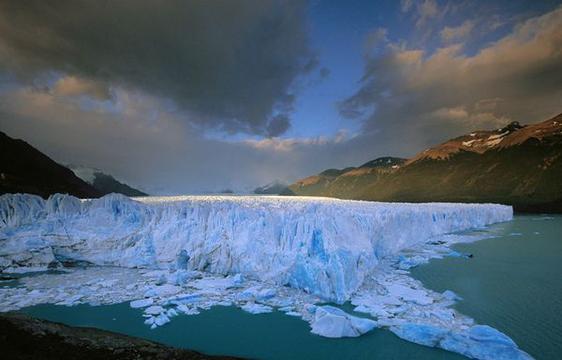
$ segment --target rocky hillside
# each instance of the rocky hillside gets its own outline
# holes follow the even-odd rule
[[[290,192],[299,195],[331,196],[345,198],[381,201],[422,202],[443,201],[450,202],[493,202],[513,205],[517,211],[545,212],[562,212],[562,113],[554,118],[538,123],[525,126],[515,122],[503,128],[490,131],[477,131],[453,139],[424,151],[409,159],[384,166],[384,161],[379,159],[373,161],[382,165],[371,170],[364,166],[336,171],[332,170],[300,180],[289,186]]]
[[[361,198],[362,193],[366,187],[375,182],[381,177],[393,172],[405,163],[406,159],[391,157],[381,157],[366,163],[358,167],[351,167],[340,170],[336,169],[330,169],[309,177],[300,180],[288,187],[288,191],[283,192],[286,196],[294,194],[312,196],[325,196],[357,199]]]
[[[44,320],[36,319],[20,313],[5,313],[0,316],[0,343],[3,359],[22,360],[66,360],[74,359],[99,360],[169,359],[184,360],[225,359],[235,359],[234,357],[205,355],[195,351],[172,348],[155,342],[88,327],[73,327]]]
[[[83,198],[100,197],[101,193],[92,186],[79,178],[69,169],[57,163],[24,141],[12,138],[0,131],[0,194],[7,193],[31,193],[46,197],[54,193],[66,193]]]

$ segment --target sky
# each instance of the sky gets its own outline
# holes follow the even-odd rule
[[[5,0],[0,3],[0,129],[12,137],[22,138],[60,163],[98,168],[151,194],[178,194],[216,192],[227,189],[243,192],[274,181],[290,182],[329,168],[356,166],[380,156],[410,157],[428,147],[474,130],[499,128],[514,120],[530,124],[562,113],[562,1],[534,0],[467,1],[459,0],[346,1],[192,0],[123,0],[119,1],[63,0],[57,2]]]

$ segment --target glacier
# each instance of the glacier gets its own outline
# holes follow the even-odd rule
[[[57,266],[57,262],[77,261],[106,266],[161,268],[175,267],[226,275],[235,274],[298,288],[338,303],[345,301],[363,282],[364,277],[383,257],[436,236],[508,220],[512,217],[512,208],[499,205],[419,204],[387,204],[315,198],[255,197],[204,197],[146,198],[136,201],[114,193],[97,200],[82,201],[71,196],[55,195],[45,201],[33,195],[3,196],[0,200],[0,233],[3,239],[0,270],[13,269],[23,266],[39,269]]]
[[[193,196],[130,198],[112,193],[99,199],[83,200],[57,193],[46,200],[27,194],[0,195],[0,272],[26,272],[59,269],[61,274],[46,273],[20,279],[20,287],[0,289],[0,312],[46,302],[64,305],[81,303],[102,304],[130,301],[132,307],[142,310],[148,327],[162,326],[179,314],[193,315],[212,306],[237,306],[253,314],[267,313],[276,309],[309,322],[313,333],[329,337],[358,336],[376,327],[387,328],[404,339],[428,346],[436,346],[476,358],[531,358],[513,343],[502,341],[505,334],[488,332],[485,338],[473,335],[483,331],[471,319],[450,308],[459,299],[450,292],[441,294],[425,289],[421,283],[408,276],[408,269],[436,257],[455,256],[449,247],[455,242],[476,240],[455,233],[513,219],[512,207],[492,204],[395,204],[318,198],[267,196]],[[332,306],[320,305],[327,302],[339,304],[350,301],[363,316],[354,316]]]

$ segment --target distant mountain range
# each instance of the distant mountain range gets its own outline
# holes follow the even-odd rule
[[[514,122],[503,128],[490,131],[477,131],[458,137],[426,150],[409,159],[386,157],[375,159],[360,166],[341,169],[329,169],[317,174],[300,180],[288,186],[278,181],[253,190],[258,194],[275,194],[320,196],[379,201],[404,202],[484,202],[511,204],[517,211],[562,213],[562,113],[554,118],[538,123],[524,126]],[[46,197],[54,193],[67,193],[83,198],[98,197],[115,191],[130,196],[143,196],[147,194],[123,183],[97,169],[82,167],[73,167],[74,172],[68,168],[57,163],[24,141],[11,138],[0,131],[0,194],[20,192],[31,193]]]
[[[138,196],[145,196],[149,195],[128,185],[118,181],[112,176],[103,172],[99,169],[86,167],[69,165],[69,167],[75,174],[77,176],[92,186],[97,190],[103,194],[116,193],[120,193],[131,197]]]
[[[86,177],[86,181],[80,178],[86,174],[82,166],[82,172],[78,172],[81,176],[77,176],[72,170],[56,162],[23,140],[14,139],[0,131],[0,194],[9,193],[28,193],[40,195],[45,198],[54,193],[67,193],[82,198],[96,198],[112,192],[121,193],[130,196],[141,196],[146,194],[119,182],[112,177],[99,171],[89,170],[90,174]]]
[[[562,212],[562,113],[554,118],[524,127],[515,121],[503,128],[490,131],[477,131],[453,139],[424,151],[409,159],[403,159],[387,157],[374,160],[360,166],[341,170],[329,169],[319,174],[302,179],[289,186],[285,194],[324,196],[353,199],[399,202],[491,202],[513,205],[516,211],[540,212]]]

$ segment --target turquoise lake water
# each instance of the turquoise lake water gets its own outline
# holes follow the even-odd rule
[[[495,225],[486,231],[496,237],[474,243],[457,245],[455,249],[475,255],[472,259],[450,258],[436,260],[412,270],[412,274],[430,288],[437,291],[452,290],[465,299],[455,306],[459,311],[474,318],[477,322],[493,326],[513,338],[521,348],[538,359],[562,359],[562,216],[517,216],[512,222]],[[196,316],[180,316],[164,326],[151,331],[143,322],[142,311],[130,308],[128,303],[97,307],[82,305],[72,307],[41,305],[23,309],[27,313],[42,318],[78,326],[90,326],[146,338],[175,346],[193,349],[211,354],[226,354],[265,359],[463,359],[459,355],[406,342],[385,330],[375,330],[359,338],[329,339],[311,334],[307,322],[276,312],[268,314],[252,315],[233,307],[215,307]]]
[[[437,291],[451,289],[465,299],[455,306],[461,312],[473,318],[478,322],[495,327],[510,336],[519,346],[537,359],[562,359],[562,216],[527,216],[516,216],[514,221],[493,226],[490,231],[499,237],[470,244],[456,245],[456,249],[474,254],[473,258],[468,261],[457,258],[449,258],[432,261],[428,266],[421,266],[412,270],[412,274],[423,282],[425,286]]]

